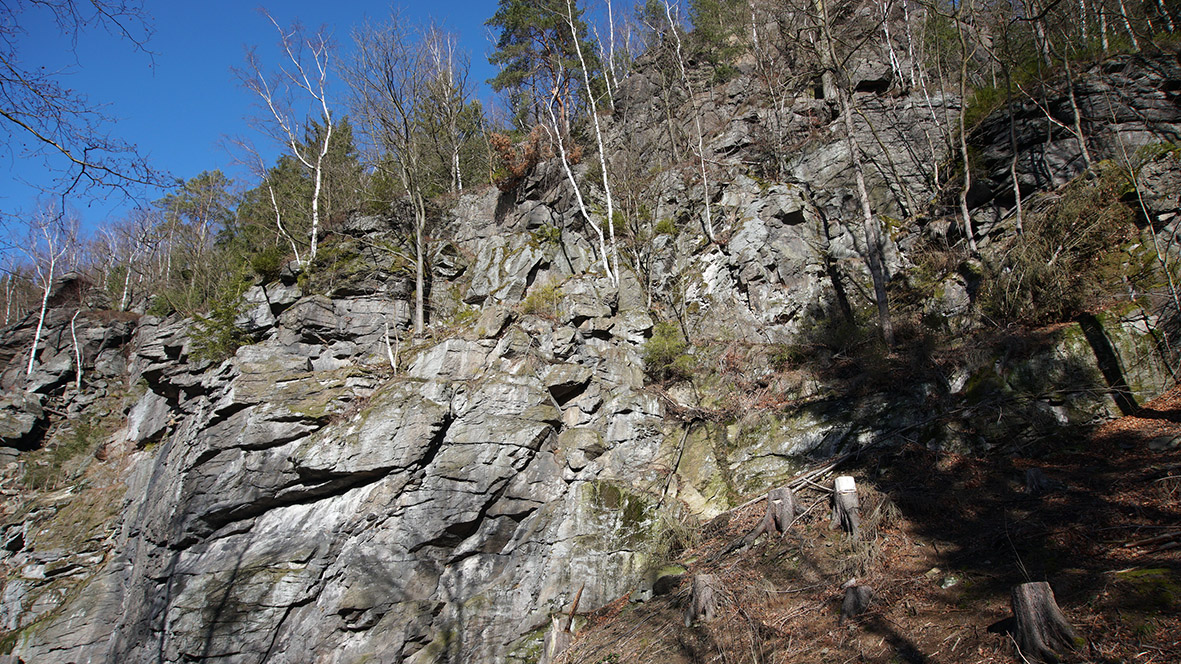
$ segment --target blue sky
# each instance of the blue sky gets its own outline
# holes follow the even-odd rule
[[[131,46],[100,31],[84,34],[74,54],[50,19],[33,11],[18,18],[27,34],[19,48],[25,67],[42,66],[63,70],[63,84],[87,95],[92,104],[103,104],[105,113],[118,119],[111,133],[137,146],[156,166],[180,178],[190,178],[205,170],[220,169],[235,177],[248,177],[243,167],[235,166],[222,138],[251,133],[245,117],[257,112],[252,96],[240,88],[231,68],[243,66],[245,47],[255,44],[265,65],[280,64],[276,30],[249,0],[146,1],[156,29],[147,46],[153,55],[135,51]],[[491,49],[484,22],[495,12],[496,0],[443,0],[401,4],[402,11],[418,23],[433,20],[458,35],[472,62],[471,81],[480,84],[479,98],[487,100],[489,92],[483,82],[496,73],[485,58]],[[350,30],[367,17],[379,22],[389,15],[391,6],[385,2],[361,2],[345,0],[274,0],[265,6],[282,26],[296,20],[311,28],[327,25],[346,57],[351,44]],[[20,181],[45,182],[39,160],[22,161],[18,152],[0,157],[0,212],[32,211],[37,202],[37,189]],[[127,202],[78,200],[73,203],[86,228],[126,213]],[[272,159],[279,149],[257,136],[253,137],[264,155]],[[342,102],[345,89],[340,83],[331,88]]]

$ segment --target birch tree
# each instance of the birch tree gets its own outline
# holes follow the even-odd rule
[[[567,0],[567,25],[570,31],[580,66],[585,87],[584,91],[590,107],[590,113],[595,134],[606,204],[606,218],[605,222],[610,238],[610,249],[612,261],[612,269],[608,271],[617,287],[619,278],[618,253],[615,234],[614,208],[606,157],[606,150],[598,115],[598,109],[591,86],[589,68],[582,52],[575,15],[573,0]]]
[[[247,69],[238,73],[244,87],[258,96],[268,113],[256,121],[262,131],[284,146],[287,151],[309,173],[313,183],[313,193],[310,204],[310,247],[305,258],[309,264],[316,259],[321,222],[321,201],[325,175],[325,165],[334,127],[334,120],[327,93],[329,71],[332,64],[332,44],[324,27],[312,34],[297,22],[288,28],[282,28],[273,17],[264,11],[263,13],[280,34],[280,47],[286,59],[275,73],[267,73],[255,48],[247,52]],[[311,117],[317,117],[323,131],[307,132],[307,126]],[[317,134],[319,139],[313,143],[304,143],[304,136]]]
[[[428,156],[432,148],[429,135],[440,119],[433,111],[431,91],[454,72],[447,69],[454,62],[438,57],[441,49],[454,42],[441,31],[413,26],[395,14],[384,24],[366,24],[353,32],[356,53],[352,62],[345,70],[345,77],[351,89],[351,108],[368,140],[371,164],[397,183],[413,211],[415,278],[414,329],[420,335],[425,328],[427,198],[439,185],[428,166]]]
[[[711,203],[705,157],[704,138],[700,119],[701,113],[697,103],[695,94],[686,69],[682,43],[679,32],[678,23],[673,18],[672,8],[667,0],[663,0],[669,27],[675,41],[678,66],[692,109],[697,142],[697,155],[701,176],[704,207],[703,225],[710,242],[715,241],[715,236],[711,210]]]
[[[884,341],[891,348],[894,344],[893,323],[889,308],[880,224],[873,213],[865,181],[863,161],[853,119],[855,111],[847,72],[838,67],[833,73],[836,93],[846,132],[846,143],[854,173],[860,206],[865,237],[865,257],[872,279],[879,322]],[[828,62],[836,63],[842,62],[837,56],[836,46],[826,0],[816,0],[823,42],[822,46],[828,51]]]
[[[77,240],[77,220],[60,214],[51,207],[45,206],[35,214],[29,225],[28,240],[20,248],[32,265],[36,281],[41,293],[40,309],[26,369],[26,376],[30,376],[34,370],[54,280],[63,273],[69,264],[70,253],[75,249]]]

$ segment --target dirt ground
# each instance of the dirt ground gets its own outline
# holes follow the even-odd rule
[[[1011,588],[1026,581],[1049,581],[1065,616],[1086,645],[1061,655],[1064,662],[1181,663],[1181,447],[1181,390],[1174,390],[1130,415],[1072,439],[1058,439],[1020,453],[1027,455],[964,456],[927,450],[916,445],[875,452],[849,461],[837,470],[858,478],[863,534],[857,543],[829,527],[828,495],[811,486],[796,493],[806,511],[784,537],[763,537],[748,549],[725,553],[729,546],[755,527],[766,509],[763,501],[715,520],[702,529],[696,544],[676,557],[690,571],[663,593],[644,603],[622,600],[593,614],[560,661],[584,663],[673,664],[696,662],[749,663],[950,663],[1022,661],[1008,632]],[[692,574],[716,574],[723,588],[718,614],[713,621],[684,626]],[[872,588],[875,597],[866,614],[841,621],[842,585],[853,579]],[[1049,486],[1037,496],[1026,490],[1027,469],[1039,469]]]

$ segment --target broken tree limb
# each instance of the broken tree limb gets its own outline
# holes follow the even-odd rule
[[[854,540],[858,539],[860,522],[858,495],[854,478],[850,476],[838,476],[834,482],[833,507],[830,528],[840,527]]]
[[[1124,548],[1144,546],[1161,543],[1166,543],[1181,538],[1181,532],[1172,532],[1134,541],[1130,541],[1122,545]]]
[[[717,610],[717,596],[720,591],[718,579],[714,574],[698,574],[693,577],[690,601],[685,614],[684,623],[687,628],[696,622],[709,622],[715,617]]]
[[[1015,586],[1011,594],[1011,604],[1014,617],[1014,639],[1021,657],[1028,660],[1056,664],[1061,661],[1058,651],[1073,650],[1079,645],[1080,641],[1057,604],[1051,586],[1045,582],[1031,582]]]
[[[804,472],[796,476],[786,484],[784,486],[793,490],[797,490],[802,486],[831,471],[838,465],[852,456],[852,453],[844,453],[830,460],[821,466]],[[756,503],[763,499],[762,494],[728,510],[730,512],[738,511]]]
[[[846,619],[854,618],[866,612],[873,598],[873,591],[871,587],[866,585],[853,585],[847,587],[843,601],[839,622],[843,622]]]

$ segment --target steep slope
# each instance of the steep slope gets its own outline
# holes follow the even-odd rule
[[[651,180],[652,221],[669,219],[673,232],[632,236],[632,269],[608,280],[559,163],[543,161],[513,191],[465,193],[448,212],[432,262],[430,335],[407,339],[411,285],[390,219],[350,218],[303,275],[289,270],[247,292],[235,325],[254,340],[223,361],[204,357],[193,321],[88,313],[82,322],[85,389],[74,390],[70,322],[77,300],[56,308],[35,379],[20,375],[33,320],[5,332],[5,413],[9,487],[16,485],[23,460],[45,460],[55,473],[40,494],[8,494],[2,612],[14,655],[36,662],[537,661],[543,628],[580,593],[582,610],[600,609],[624,597],[661,569],[690,529],[783,482],[812,460],[867,447],[886,473],[904,474],[958,457],[925,452],[928,447],[963,453],[1041,439],[1104,420],[1165,390],[1174,357],[1158,335],[1165,319],[1133,304],[955,357],[851,354],[833,340],[841,301],[857,317],[870,305],[864,243],[842,126],[830,100],[800,97],[780,126],[803,137],[783,176],[769,182],[750,167],[767,115],[751,70],[661,112],[643,69],[620,92],[610,143],[675,154],[700,107],[716,177],[703,190],[690,163],[656,173]],[[913,145],[947,145],[946,135],[926,143],[927,99],[881,86],[881,67],[866,59],[858,119],[877,214],[898,220],[883,249],[896,284],[907,280],[926,240],[947,237],[947,219],[926,220],[910,202],[938,197],[927,174],[933,159]],[[965,330],[979,324],[972,270],[958,266],[940,277],[936,326],[958,316]],[[685,356],[691,378],[652,385],[652,342],[666,335],[669,321],[690,337],[671,360]],[[823,601],[851,560],[826,554],[809,600]],[[1177,117],[1126,129],[1150,143]],[[718,241],[703,239],[704,196],[712,203]],[[1162,95],[1180,75],[1137,77]],[[747,513],[706,533],[740,534]],[[1120,73],[1177,68],[1163,57],[1156,68],[1130,62]],[[1151,213],[1164,216],[1176,200],[1163,194]],[[1009,236],[999,222],[986,230],[998,245]],[[893,494],[887,481],[873,495]]]

